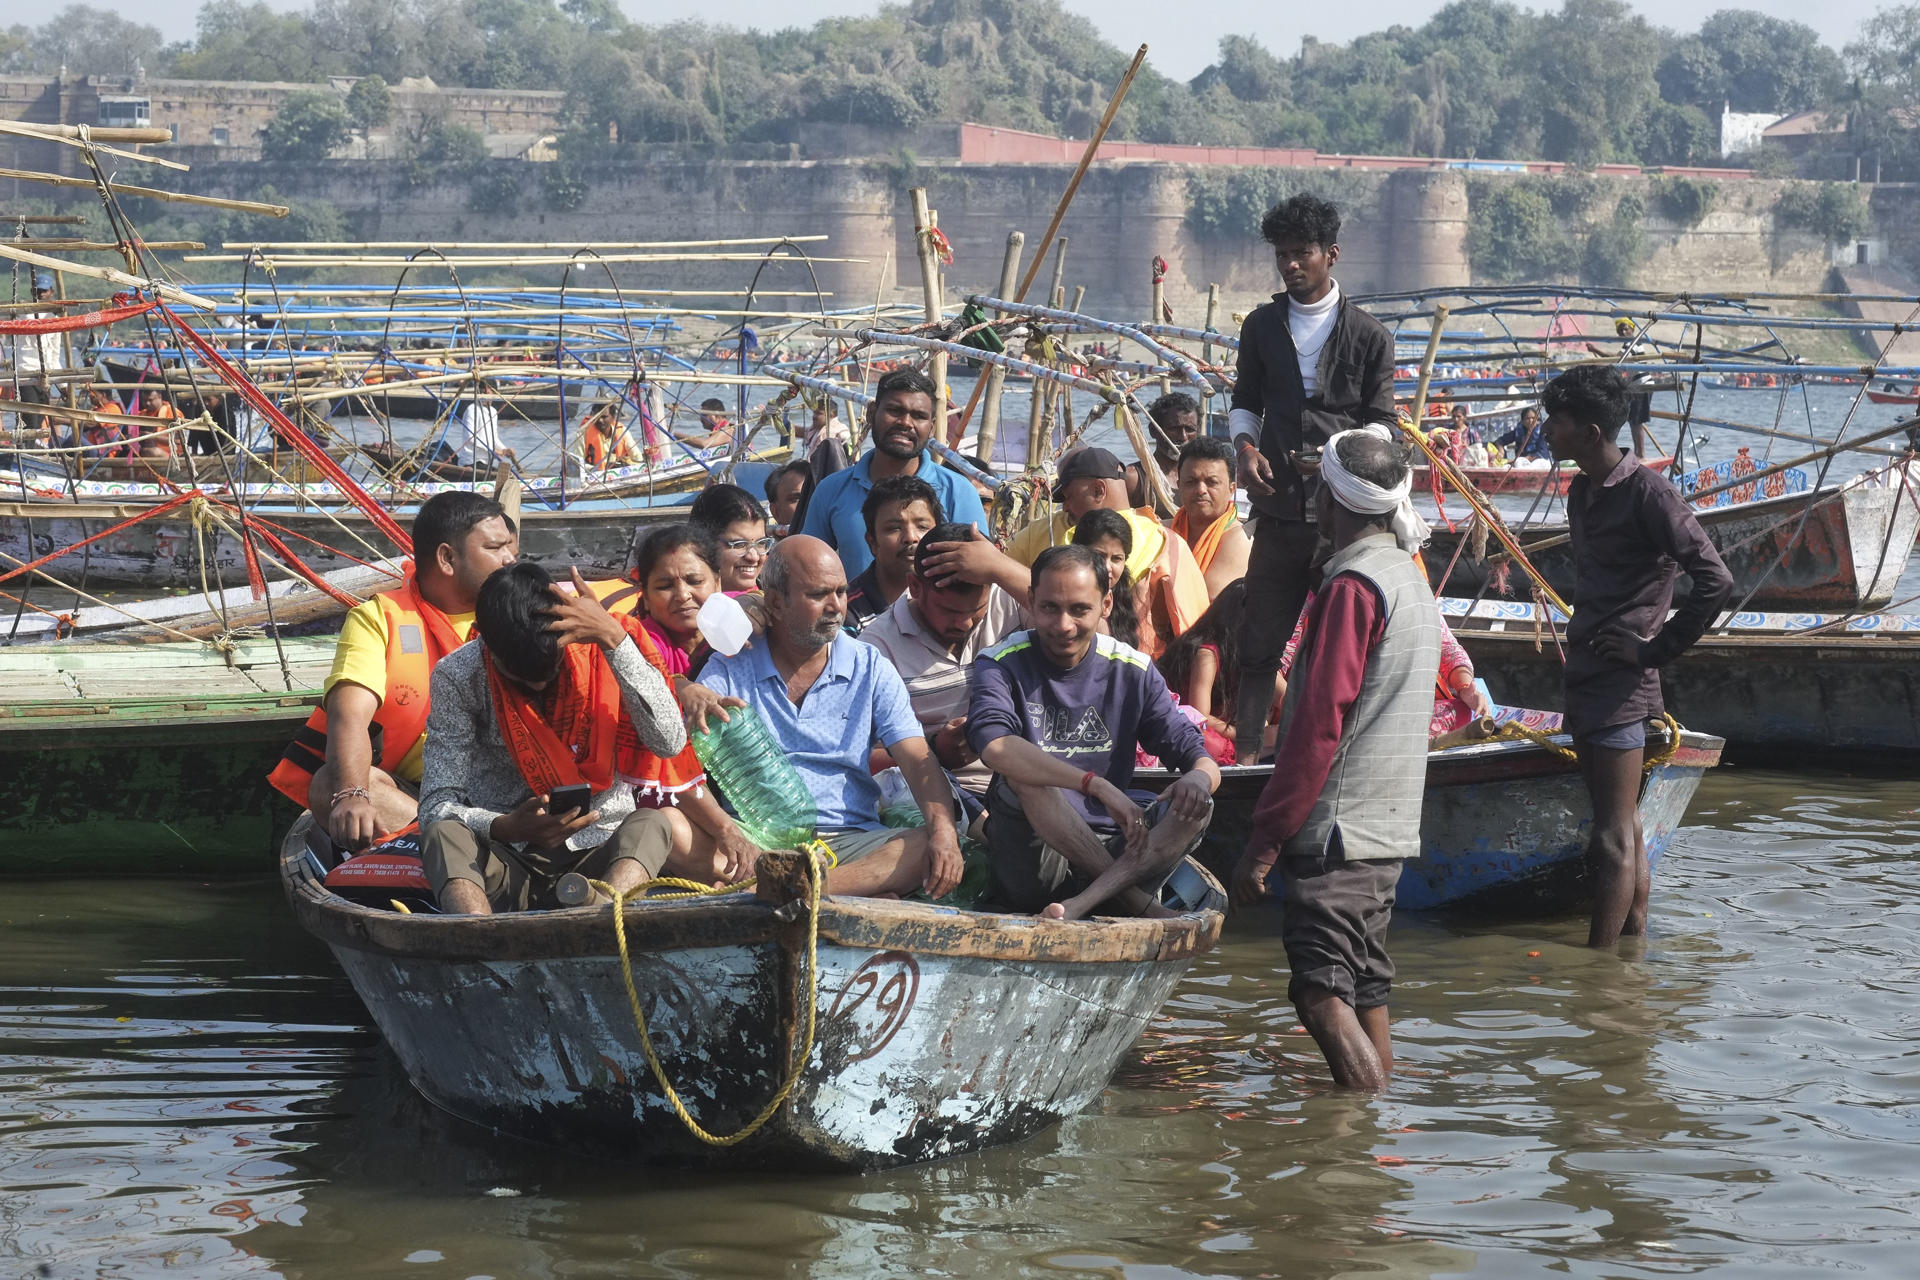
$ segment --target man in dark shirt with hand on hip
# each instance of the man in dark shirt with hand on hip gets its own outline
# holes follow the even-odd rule
[[[1237,741],[1259,743],[1267,718],[1284,645],[1291,635],[1310,586],[1308,576],[1321,536],[1313,514],[1319,449],[1338,431],[1379,423],[1389,435],[1395,422],[1393,340],[1383,325],[1347,300],[1330,274],[1339,254],[1340,213],[1329,201],[1302,194],[1277,204],[1262,220],[1261,236],[1271,245],[1286,291],[1254,310],[1243,324],[1229,426],[1236,446],[1238,482],[1247,492],[1253,513],[1253,545],[1247,570],[1248,599],[1240,638],[1241,670],[1236,718]]]
[[[1731,593],[1733,580],[1679,491],[1615,442],[1629,412],[1629,388],[1614,365],[1590,365],[1573,368],[1548,384],[1542,396],[1545,435],[1556,461],[1574,461],[1581,470],[1569,486],[1567,502],[1576,574],[1565,666],[1565,723],[1574,740],[1595,813],[1587,854],[1595,898],[1588,946],[1611,948],[1621,936],[1645,933],[1651,875],[1638,809],[1647,721],[1665,714],[1658,670],[1697,641]],[[1684,570],[1692,580],[1692,593],[1669,620],[1675,575]]]

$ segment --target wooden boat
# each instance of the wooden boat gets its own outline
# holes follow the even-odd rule
[[[1522,463],[1517,465],[1460,468],[1465,477],[1484,494],[1512,494],[1528,497],[1538,494],[1564,498],[1572,479],[1579,471],[1571,464],[1557,466],[1546,462],[1534,464]],[[1431,492],[1433,480],[1431,469],[1426,464],[1413,467],[1413,487],[1416,493]],[[1645,465],[1662,470],[1672,464],[1672,458],[1650,458]],[[1447,492],[1459,492],[1450,480],[1442,477]]]
[[[47,571],[91,590],[109,587],[156,589],[200,588],[202,581],[203,546],[208,580],[217,588],[247,581],[242,545],[223,531],[208,528],[200,538],[184,508],[125,527],[81,549],[48,562]],[[640,501],[586,502],[562,512],[523,506],[520,535],[521,557],[552,565],[575,564],[613,574],[623,569],[636,527],[683,517],[691,494],[677,494],[647,506]],[[353,510],[283,509],[261,505],[252,511],[293,535],[288,540],[313,570],[327,574],[392,550],[366,517]],[[106,503],[34,504],[0,502],[0,551],[22,560],[76,543],[126,519],[140,510]],[[406,525],[417,508],[397,508],[395,516]]]
[[[1869,388],[1866,393],[1869,402],[1878,404],[1920,405],[1920,389],[1903,392]]]
[[[1028,1137],[1087,1107],[1190,965],[1219,938],[1224,900],[1215,881],[1190,861],[1176,878],[1180,916],[1067,923],[978,913],[917,903],[826,896],[819,905],[813,1036],[786,1099],[764,1127],[735,1147],[709,1146],[689,1134],[656,1085],[629,1006],[611,906],[481,917],[409,915],[350,904],[322,886],[298,828],[282,844],[282,880],[299,923],[330,947],[419,1092],[448,1112],[501,1132],[636,1163],[716,1164],[866,1171],[952,1156]],[[629,903],[623,911],[632,975],[661,1067],[700,1124],[718,1135],[741,1129],[776,1093],[807,1033],[808,871],[797,854],[765,858],[756,891],[679,901]]]
[[[1588,902],[1583,854],[1592,817],[1588,796],[1576,762],[1529,741],[1504,740],[1453,747],[1430,754],[1421,828],[1421,854],[1405,864],[1396,898],[1399,909],[1560,913],[1584,909]],[[1652,771],[1642,789],[1641,816],[1650,857],[1657,860],[1669,845],[1705,770],[1718,764],[1723,740],[1707,734],[1685,731],[1675,756]],[[1214,818],[1200,857],[1218,873],[1229,874],[1247,844],[1252,810],[1273,771],[1270,765],[1224,767]],[[1155,790],[1171,781],[1171,776],[1141,771],[1135,785]],[[1664,741],[1664,730],[1650,730],[1650,751]],[[1565,747],[1570,741],[1562,734],[1553,740]]]
[[[1911,494],[1918,480],[1907,478],[1909,464],[1894,464],[1891,485],[1855,484],[1701,509],[1696,515],[1735,579],[1733,602],[1756,611],[1855,611],[1889,604],[1920,532],[1920,505]],[[1573,558],[1565,524],[1528,524],[1518,529],[1522,549],[1555,590],[1568,597],[1573,589]],[[1488,580],[1488,565],[1472,563],[1462,554],[1445,584],[1435,581],[1436,590],[1452,596],[1474,595]],[[1445,571],[1467,526],[1454,530],[1438,527],[1424,555],[1431,574]],[[1530,593],[1525,575],[1515,570],[1508,578],[1506,597],[1524,600]],[[1675,587],[1676,600],[1683,599],[1691,584],[1683,575]],[[1489,587],[1485,594],[1498,599],[1499,593]]]
[[[11,620],[0,610],[0,646],[54,643],[73,645],[106,638],[117,644],[213,639],[249,628],[278,628],[282,635],[335,629],[347,605],[300,579],[280,579],[268,584],[266,598],[255,600],[250,586],[243,584],[220,591],[197,591],[145,600],[79,606],[60,612],[15,605]],[[403,575],[399,561],[389,561],[374,565],[357,565],[326,575],[327,583],[357,600],[398,585]]]
[[[331,662],[335,641],[330,637],[243,641],[226,653],[204,644],[111,645],[98,643],[0,651],[0,679],[7,691],[0,713],[0,874],[130,874],[262,870],[269,865],[276,833],[291,819],[290,806],[266,785],[265,775],[314,705]]]
[[[1709,635],[1661,672],[1665,704],[1682,722],[1709,725],[1726,739],[1729,756],[1741,762],[1820,759],[1909,767],[1920,755],[1920,618],[1864,618],[1859,628],[1805,633],[1824,619],[1774,617],[1772,627]],[[1473,660],[1476,670],[1502,697],[1531,707],[1563,707],[1561,659],[1550,637],[1537,646],[1532,621],[1449,618],[1449,624]]]

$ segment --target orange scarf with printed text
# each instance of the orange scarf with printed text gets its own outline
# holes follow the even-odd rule
[[[534,794],[550,794],[555,787],[585,783],[597,794],[610,788],[616,779],[668,795],[698,783],[704,777],[689,742],[675,757],[664,759],[641,743],[622,702],[620,685],[605,655],[593,644],[575,644],[562,651],[558,675],[546,691],[544,712],[531,693],[504,677],[485,648],[482,656],[496,719],[507,749]],[[621,615],[619,620],[649,662],[666,677],[664,660],[633,618]]]

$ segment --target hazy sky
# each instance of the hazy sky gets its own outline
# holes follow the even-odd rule
[[[1304,10],[1236,0],[1206,6],[1198,12],[1146,0],[1064,0],[1067,8],[1093,18],[1110,42],[1125,49],[1149,42],[1151,64],[1173,78],[1188,79],[1210,62],[1222,34],[1255,33],[1277,54],[1295,53],[1303,33],[1338,42],[1397,23],[1417,25],[1443,5],[1439,0],[1385,0],[1315,12],[1308,23],[1291,23],[1276,30],[1273,19],[1277,11],[1305,15]],[[1810,25],[1836,50],[1855,37],[1860,25],[1884,4],[1877,0],[1725,0],[1630,0],[1634,7],[1659,24],[1677,29],[1694,30],[1705,17],[1722,8],[1750,8]],[[879,0],[644,0],[620,0],[629,16],[652,23],[694,18],[738,27],[805,26],[825,16],[874,12]],[[190,37],[200,0],[145,0],[141,4],[92,1],[161,27],[170,40]],[[303,7],[288,0],[268,0],[278,9]]]

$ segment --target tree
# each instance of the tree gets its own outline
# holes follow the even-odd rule
[[[317,43],[310,20],[302,15],[278,12],[258,0],[251,4],[238,0],[210,0],[198,11],[196,39],[192,48],[176,55],[171,72],[183,78],[210,80],[252,80],[316,82],[341,66],[336,57]]]
[[[150,72],[163,72],[164,37],[158,28],[126,20],[115,12],[86,5],[67,5],[30,34],[24,57],[27,69],[43,74],[53,74],[64,66],[69,74],[130,75],[141,67]]]
[[[345,108],[353,127],[359,130],[363,139],[368,138],[374,128],[384,126],[390,121],[392,113],[392,94],[385,80],[376,74],[357,79],[347,94]]]
[[[1822,44],[1813,28],[1749,10],[1723,10],[1710,16],[1701,27],[1698,40],[1720,65],[1724,96],[1732,111],[1789,113],[1813,107],[1826,99],[1839,87],[1843,74],[1839,56]],[[1694,103],[1709,110],[1717,109],[1718,101]]]
[[[1855,78],[1847,93],[1853,147],[1873,155],[1884,176],[1910,178],[1920,171],[1920,3],[1883,9],[1862,28],[1861,40],[1846,47],[1846,58]]]
[[[263,148],[264,158],[285,163],[309,164],[324,160],[333,149],[347,140],[350,130],[350,121],[347,109],[338,96],[327,90],[294,92],[286,99],[267,128]]]
[[[1628,151],[1627,138],[1648,103],[1658,97],[1652,72],[1659,40],[1651,27],[1620,0],[1566,0],[1560,14],[1544,17],[1534,37],[1533,59],[1543,83],[1545,158],[1590,167]]]

